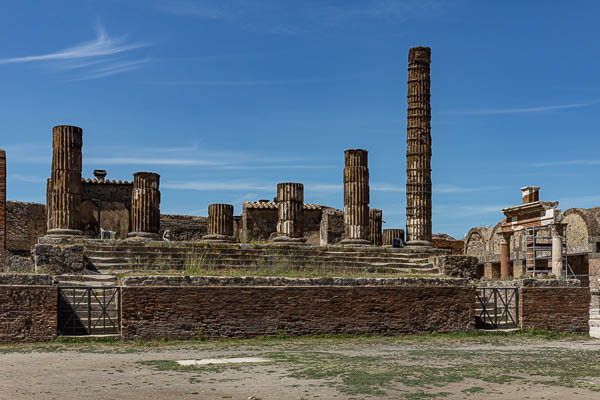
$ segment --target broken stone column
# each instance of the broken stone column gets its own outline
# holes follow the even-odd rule
[[[382,210],[378,209],[369,209],[369,222],[370,240],[372,245],[378,246],[382,245]]]
[[[0,271],[5,264],[7,253],[7,246],[6,239],[7,241],[6,222],[6,154],[4,150],[0,150]]]
[[[561,277],[563,274],[563,239],[564,225],[559,223],[550,225],[551,234],[552,240],[552,272],[555,277]]]
[[[393,244],[393,239],[396,238],[402,239],[401,240],[404,245],[405,240],[404,237],[404,230],[402,229],[384,229],[383,232],[383,236],[382,241],[384,246],[392,246]]]
[[[407,221],[406,225],[407,245],[412,246],[432,246],[432,240],[431,153],[431,138],[430,73],[431,51],[430,47],[414,47],[409,50],[408,69],[407,152],[406,215]]]
[[[53,127],[53,148],[51,177],[48,187],[47,201],[48,211],[48,235],[81,235],[80,212],[81,175],[82,167],[82,129],[75,126],[60,125]]]
[[[277,194],[276,201],[278,210],[277,237],[273,239],[275,242],[286,243],[304,243],[306,239],[304,238],[303,207],[304,207],[303,184],[299,183],[277,183]]]
[[[214,242],[229,243],[235,240],[233,232],[234,218],[233,213],[235,208],[230,204],[210,204],[208,207],[208,215],[207,234],[202,237],[203,240]]]
[[[345,238],[341,243],[345,245],[362,246],[370,245],[369,234],[369,202],[370,198],[369,185],[368,154],[367,150],[357,149],[350,149],[345,151],[344,186],[344,216]]]
[[[160,221],[160,198],[159,183],[160,175],[152,172],[138,172],[134,174],[134,180],[131,209],[131,231],[127,236],[131,238],[140,238],[159,239]]]

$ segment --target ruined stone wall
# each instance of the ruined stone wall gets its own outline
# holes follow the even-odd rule
[[[432,240],[434,248],[447,249],[451,250],[451,255],[462,255],[464,251],[464,240],[449,239],[439,238],[433,237]]]
[[[203,236],[207,234],[207,218],[199,216],[175,215],[161,214],[161,219],[160,223],[161,227],[159,234],[162,237],[165,230],[169,230],[171,233],[171,241],[200,241]]]
[[[45,341],[53,340],[57,335],[57,320],[58,290],[56,286],[10,286],[0,285],[0,342],[22,342]]]
[[[164,337],[172,339],[223,338],[239,338],[266,335],[272,336],[282,333],[290,336],[345,333],[354,334],[392,335],[466,331],[474,329],[475,288],[471,287],[380,287],[364,286],[266,287],[148,287],[122,287],[122,336],[127,339],[153,339]]]
[[[587,224],[582,215],[585,210],[575,209],[571,209],[566,212],[562,222],[568,224],[566,229],[567,241],[567,251],[569,254],[580,253],[586,253],[591,251],[589,241],[590,237]]]
[[[33,247],[37,242],[38,237],[45,235],[47,226],[46,221],[46,208],[44,204],[12,201],[7,201],[7,250],[20,253],[29,253]]]
[[[120,181],[101,181],[88,179],[82,181],[81,209],[81,221],[82,229],[86,236],[93,238],[99,238],[100,234],[100,228],[116,232],[116,237],[120,239],[126,238],[130,228],[130,220],[131,200],[133,187],[133,183]]]
[[[343,211],[332,208],[323,210],[320,226],[320,245],[323,246],[340,243],[345,238],[344,217]]]
[[[519,318],[523,329],[536,329],[549,330],[557,332],[584,333],[589,333],[590,289],[585,287],[520,287],[519,292]]]
[[[486,245],[485,238],[485,232],[486,228],[473,228],[467,235],[465,241],[465,247],[464,254],[477,257],[480,261],[484,261],[484,258],[486,253],[485,249]]]

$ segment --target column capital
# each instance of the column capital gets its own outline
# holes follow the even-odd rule
[[[563,237],[566,225],[566,224],[559,223],[555,223],[550,225],[551,235],[553,238],[556,237]]]

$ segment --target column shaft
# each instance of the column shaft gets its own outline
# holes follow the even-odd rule
[[[407,172],[406,191],[407,245],[414,245],[430,246],[432,242],[432,227],[431,218],[432,214],[431,193],[431,129],[430,124],[431,118],[430,95],[430,72],[431,50],[427,47],[414,47],[409,50],[408,83],[407,138]]]
[[[134,184],[132,196],[131,215],[131,232],[127,235],[130,237],[153,238],[159,238],[158,233],[160,229],[160,200],[159,181],[160,177],[158,174],[149,172],[138,172],[134,174]]]
[[[510,277],[510,237],[504,233],[500,233],[501,237],[500,247],[501,253],[501,261],[500,274],[500,278],[506,278]]]
[[[4,257],[6,254],[7,248],[6,219],[6,154],[4,150],[0,150],[0,267],[2,267],[4,262]]]
[[[345,151],[344,186],[344,216],[345,238],[341,243],[352,245],[370,245],[369,208],[369,203],[370,199],[369,186],[368,153],[366,150],[358,149],[350,149]]]
[[[557,277],[561,277],[563,274],[563,228],[560,224],[556,224],[551,226],[552,245],[552,273]]]
[[[53,127],[53,148],[51,177],[47,195],[48,219],[48,234],[81,234],[80,211],[81,174],[82,166],[82,129],[74,126],[61,125]]]
[[[208,208],[208,223],[207,227],[208,235],[203,236],[203,240],[223,242],[234,242],[233,227],[234,220],[233,216],[234,208],[232,204],[210,204]]]
[[[378,209],[369,209],[369,220],[370,240],[373,245],[380,246],[382,245],[382,210]]]
[[[304,242],[304,218],[303,211],[304,205],[303,184],[299,183],[278,183],[276,200],[278,209],[277,236],[273,241],[280,242]]]

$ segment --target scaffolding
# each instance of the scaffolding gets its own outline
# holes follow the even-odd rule
[[[547,275],[552,272],[552,237],[549,232],[550,227],[528,227],[526,230],[525,240],[526,248],[525,254],[526,258],[526,267],[528,275],[535,278],[539,275]],[[568,263],[567,254],[567,241],[566,234],[562,236],[563,272],[560,274],[566,278],[570,276],[576,277]]]

